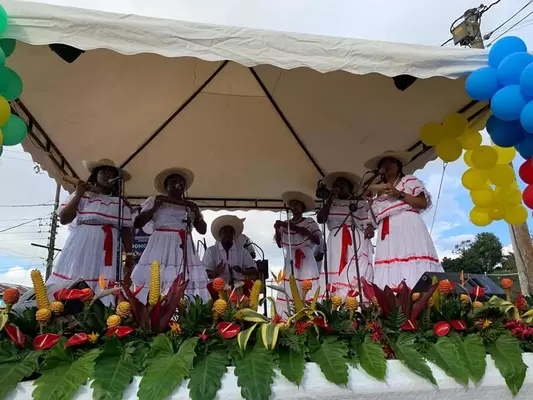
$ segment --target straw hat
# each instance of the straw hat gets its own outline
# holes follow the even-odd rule
[[[380,161],[386,158],[392,158],[397,160],[401,162],[404,166],[410,162],[413,156],[408,152],[397,151],[393,151],[389,150],[382,153],[368,160],[364,165],[367,169],[371,170],[373,169],[377,169]]]
[[[122,177],[125,182],[131,179],[131,174],[124,170],[117,167],[113,161],[109,159],[101,159],[96,161],[87,161],[85,160],[82,162],[84,166],[90,174],[95,170],[102,167],[110,167],[116,169]]]
[[[284,203],[288,205],[290,201],[296,200],[304,204],[306,211],[311,211],[315,209],[316,205],[314,199],[310,196],[302,192],[296,191],[289,191],[282,194],[282,199]]]
[[[323,182],[327,187],[327,188],[331,190],[335,181],[340,178],[348,180],[354,187],[354,188],[358,186],[361,182],[361,178],[356,174],[344,171],[340,171],[338,172],[334,172],[329,174],[324,177]]]
[[[232,215],[224,215],[219,217],[218,217],[212,222],[211,227],[211,232],[216,241],[220,241],[220,230],[226,226],[230,226],[234,229],[235,233],[235,238],[239,237],[242,233],[244,229],[243,221],[245,220]]]
[[[194,173],[190,170],[186,168],[175,167],[173,168],[169,168],[162,171],[155,177],[154,184],[155,187],[158,192],[163,194],[167,194],[165,186],[165,182],[168,177],[174,175],[178,175],[182,176],[185,180],[185,189],[189,189],[192,185],[194,181]]]

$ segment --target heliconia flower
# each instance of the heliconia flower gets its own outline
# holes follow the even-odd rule
[[[451,322],[451,326],[457,331],[466,331],[467,327],[465,322],[460,320],[455,320]]]
[[[32,343],[35,350],[45,350],[50,348],[54,346],[59,341],[60,337],[60,335],[55,334],[51,333],[47,333],[38,336],[34,338]]]
[[[477,298],[478,297],[482,297],[485,295],[485,291],[484,288],[480,287],[481,286],[477,286],[472,289],[472,295]]]
[[[133,328],[126,326],[118,326],[112,328],[107,331],[106,335],[107,337],[111,337],[116,334],[118,338],[122,338],[132,333],[134,330]]]
[[[78,333],[69,338],[65,344],[65,348],[77,346],[87,343],[89,340],[89,336],[85,333]]]
[[[6,324],[4,328],[4,330],[13,343],[18,346],[24,348],[26,343],[26,337],[18,327],[12,324]]]
[[[226,339],[230,339],[238,335],[241,329],[239,325],[227,322],[221,322],[217,324],[217,329],[220,335]]]
[[[448,322],[444,321],[440,321],[435,324],[434,329],[434,333],[438,336],[447,336],[451,329],[451,325]]]

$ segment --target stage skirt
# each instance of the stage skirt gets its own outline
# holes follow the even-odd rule
[[[151,265],[154,260],[159,260],[160,264],[161,282],[161,291],[166,296],[170,287],[179,274],[183,272],[183,252],[181,248],[183,230],[158,230],[157,228],[151,236],[143,253],[138,263],[135,267],[132,274],[132,279],[136,287],[144,285],[138,296],[141,301],[146,302],[149,290]],[[190,280],[185,293],[190,296],[200,296],[205,302],[211,298],[207,289],[208,277],[197,253],[193,255],[193,243],[190,239],[187,241],[188,247],[188,270],[185,278]]]
[[[425,272],[443,272],[443,268],[439,262],[436,249],[426,226],[422,218],[418,213],[409,210],[388,216],[388,227],[384,223],[385,219],[380,221],[377,238],[376,253],[374,264],[374,282],[383,289],[386,285],[390,287],[397,287],[404,279],[410,288],[414,286]]]

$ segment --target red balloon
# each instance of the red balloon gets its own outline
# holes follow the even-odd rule
[[[533,183],[533,163],[531,159],[527,160],[520,166],[519,171],[519,175],[523,182],[529,185]]]
[[[528,185],[523,192],[522,195],[524,203],[528,208],[533,209],[533,185]]]

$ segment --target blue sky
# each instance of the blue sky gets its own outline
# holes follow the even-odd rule
[[[274,0],[258,3],[245,0],[227,0],[223,2],[174,0],[173,7],[182,11],[183,19],[269,29],[429,45],[438,45],[448,39],[450,24],[468,8],[480,6],[479,0],[450,0],[443,2],[420,0],[336,0],[334,8],[329,0]],[[12,205],[50,204],[54,199],[55,183],[43,172],[36,173],[30,156],[19,147],[6,148],[0,159],[0,181],[1,185],[0,208],[0,282],[29,283],[29,269],[42,266],[46,256],[46,250],[30,246],[31,243],[47,244],[51,206],[16,207]],[[460,178],[466,167],[461,160],[447,166],[439,205],[428,212],[424,218],[430,228],[434,216],[435,220],[432,234],[441,257],[450,256],[455,245],[463,240],[472,239],[477,233],[487,231],[495,233],[506,247],[510,244],[508,226],[502,222],[496,222],[485,228],[477,228],[468,221],[468,214],[472,205],[467,191],[461,187]],[[281,254],[272,241],[272,225],[281,215],[270,212],[241,212],[237,215],[246,217],[246,233],[264,249],[273,266],[281,265]],[[527,0],[507,0],[496,5],[484,16],[482,30],[485,34],[499,25],[525,4]],[[427,186],[436,200],[443,167],[441,161],[433,161],[416,174]],[[522,37],[533,50],[533,30],[531,17],[508,33]],[[56,247],[62,247],[68,234],[68,229],[61,227]],[[107,3],[106,7],[120,7],[130,2],[119,1]],[[48,0],[52,3],[77,3],[85,0]],[[219,214],[212,212],[205,212],[207,223]],[[2,232],[7,228],[22,223],[28,223],[18,228]],[[522,161],[518,156],[514,168],[518,168]],[[208,245],[214,240],[207,234]],[[533,10],[531,5],[522,16]]]

